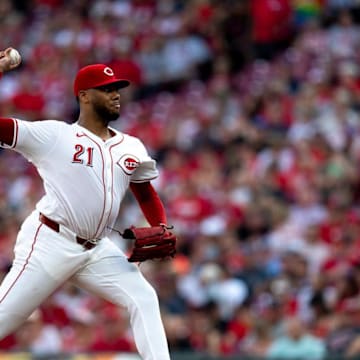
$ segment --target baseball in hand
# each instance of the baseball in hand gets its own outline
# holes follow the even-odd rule
[[[19,64],[21,61],[21,56],[19,52],[15,49],[11,49],[9,53],[9,55],[11,62],[12,65]]]

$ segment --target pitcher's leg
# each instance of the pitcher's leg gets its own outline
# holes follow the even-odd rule
[[[35,269],[31,267],[31,261],[22,265],[14,265],[4,279],[0,287],[0,339],[1,339],[16,330],[41,303],[45,299],[54,291],[59,284],[54,281],[49,275],[40,268]]]
[[[136,265],[128,263],[124,256],[119,256],[115,257],[109,257],[101,259],[88,265],[75,275],[74,282],[79,286],[100,296],[117,305],[126,307],[130,315],[130,320],[137,349],[144,360],[169,360],[170,358],[166,337],[161,318],[157,295],[154,289],[143,276]]]
[[[1,284],[0,289],[0,339],[9,334],[22,324],[33,311],[80,267],[85,264],[88,256],[78,244],[72,243],[47,227],[39,222],[37,214],[33,214],[26,219],[19,233],[14,250],[15,256],[12,267]]]

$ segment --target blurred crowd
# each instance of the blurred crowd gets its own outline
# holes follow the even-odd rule
[[[75,2],[56,0],[0,1],[0,48],[16,47],[24,58],[20,68],[3,76],[0,86],[0,115],[29,120],[58,119],[71,123],[76,120],[78,109],[72,91],[72,81],[79,67],[96,62],[110,64],[118,75],[132,80],[132,86],[122,92],[122,115],[113,127],[142,139],[158,163],[160,176],[154,183],[166,206],[169,222],[178,236],[178,255],[171,261],[141,263],[140,268],[158,292],[162,314],[171,350],[197,352],[213,355],[252,355],[267,358],[303,358],[320,359],[328,354],[348,357],[360,354],[360,7],[357,0],[79,0]],[[134,352],[135,348],[126,313],[68,283],[58,290],[36,311],[18,331],[0,342],[0,349],[7,351],[29,351],[37,354],[67,352],[112,351]],[[0,154],[0,270],[3,277],[11,263],[13,246],[19,226],[43,193],[42,183],[32,165],[14,152],[3,150]],[[117,226],[122,229],[132,224],[146,224],[138,207],[130,193],[124,200]],[[131,244],[118,244],[126,250]]]

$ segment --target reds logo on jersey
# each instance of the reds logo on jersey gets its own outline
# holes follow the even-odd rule
[[[121,157],[117,163],[124,171],[126,174],[130,175],[138,168],[140,164],[139,159],[138,160],[135,156],[126,154]]]

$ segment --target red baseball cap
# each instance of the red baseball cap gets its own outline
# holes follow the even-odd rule
[[[111,84],[117,83],[120,88],[124,88],[130,85],[130,81],[125,79],[120,79],[116,77],[113,70],[108,66],[104,64],[94,64],[83,67],[79,70],[75,78],[74,83],[74,93],[77,97],[80,90],[85,90]]]

